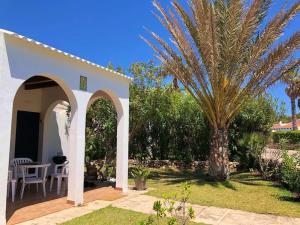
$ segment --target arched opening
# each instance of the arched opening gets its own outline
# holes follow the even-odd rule
[[[98,91],[93,94],[88,104],[86,119],[86,139],[85,162],[85,187],[91,188],[100,187],[98,186],[105,187],[114,188],[116,180],[116,165],[117,143],[118,110],[116,102],[111,95],[103,91]]]
[[[27,215],[29,220],[33,217],[38,217],[48,213],[43,210],[35,210],[30,216],[27,209],[26,213],[22,213],[22,209],[25,209],[27,206],[51,200],[55,200],[61,197],[57,195],[55,191],[49,192],[49,182],[46,182],[46,197],[43,196],[43,190],[42,186],[36,187],[36,185],[27,185],[22,200],[20,198],[21,179],[13,167],[13,163],[16,159],[23,158],[29,158],[33,163],[42,164],[51,164],[47,171],[47,176],[53,172],[53,166],[52,157],[60,154],[68,156],[69,147],[68,130],[69,121],[72,116],[70,109],[70,105],[76,105],[75,99],[71,91],[63,82],[54,76],[38,75],[27,79],[19,88],[14,98],[12,120],[10,156],[9,160],[10,170],[16,180],[16,189],[14,202],[12,202],[11,195],[7,200],[7,220],[11,223],[17,223],[25,221]],[[10,219],[17,209],[19,211],[14,216],[12,222]],[[52,210],[58,210],[53,208]]]

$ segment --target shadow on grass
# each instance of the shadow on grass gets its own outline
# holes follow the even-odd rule
[[[252,174],[247,172],[237,173],[232,173],[230,179],[225,181],[214,181],[210,180],[208,176],[206,171],[202,169],[192,170],[188,169],[184,170],[178,170],[170,168],[165,169],[154,169],[151,173],[149,179],[156,181],[161,180],[167,185],[175,185],[186,182],[190,182],[195,184],[199,186],[205,185],[209,185],[213,187],[224,187],[233,190],[237,190],[233,182],[251,186],[265,186],[280,188],[284,189],[281,185],[276,182],[263,180],[259,174]]]
[[[280,196],[278,199],[282,201],[286,201],[291,202],[300,203],[300,198],[297,198],[289,196]]]
[[[234,174],[233,174],[230,180],[241,184],[252,186],[274,186],[273,182],[263,180],[261,176],[257,174],[243,173],[236,173]]]
[[[232,190],[236,190],[235,186],[232,184],[230,180],[224,181],[211,181],[207,175],[206,171],[202,170],[199,169],[194,171],[192,170],[178,170],[167,168],[169,169],[160,170],[156,170],[152,171],[150,176],[149,179],[154,180],[161,180],[168,185],[174,185],[186,182],[189,182],[194,183],[200,186],[203,185],[210,185],[214,187],[218,187],[222,186]]]

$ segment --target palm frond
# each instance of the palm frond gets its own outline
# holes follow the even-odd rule
[[[249,6],[242,0],[188,0],[188,8],[183,7],[177,0],[171,2],[172,8],[165,10],[157,1],[153,2],[160,15],[154,14],[164,27],[169,31],[171,38],[170,42],[165,41],[153,32],[149,32],[156,43],[143,38],[149,46],[153,48],[166,70],[178,79],[197,101],[213,127],[218,129],[228,127],[233,118],[250,96],[258,95],[292,69],[299,66],[299,58],[291,60],[291,56],[300,46],[300,31],[296,31],[290,38],[283,42],[277,41],[284,31],[289,21],[293,19],[300,9],[300,0],[287,10],[284,8],[268,22],[264,22],[272,0],[253,0]]]

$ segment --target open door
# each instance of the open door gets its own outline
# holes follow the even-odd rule
[[[22,111],[18,111],[17,114],[16,140],[15,147],[15,158],[29,158],[33,160],[33,161],[37,161],[38,160],[38,156],[39,134],[39,125],[40,115],[39,113]]]

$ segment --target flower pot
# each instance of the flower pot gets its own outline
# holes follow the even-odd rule
[[[86,172],[89,179],[90,180],[96,180],[98,175],[97,173],[97,169],[96,166],[92,165],[87,165],[86,167],[87,171]]]
[[[146,178],[144,177],[138,177],[136,178],[135,179],[135,189],[139,191],[144,190],[147,188],[146,185]]]

